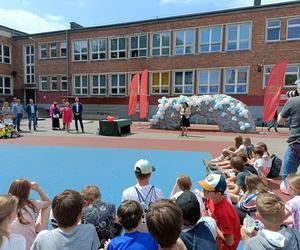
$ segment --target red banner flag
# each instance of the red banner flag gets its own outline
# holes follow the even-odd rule
[[[149,70],[145,69],[142,74],[141,78],[140,93],[140,118],[142,119],[147,117],[148,107],[148,102],[147,98],[148,92],[148,71]]]
[[[281,89],[283,85],[285,77],[286,65],[287,67],[288,61],[284,60],[279,63],[275,65],[269,77],[266,88],[265,87],[264,101],[263,122],[267,122],[272,120],[279,106],[280,99]]]
[[[128,108],[128,115],[131,115],[136,114],[137,98],[138,90],[138,86],[139,74],[135,74],[131,82],[130,87],[130,92]]]

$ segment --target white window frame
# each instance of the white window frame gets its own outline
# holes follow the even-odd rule
[[[201,54],[216,53],[220,53],[222,51],[223,33],[223,25],[216,25],[212,26],[205,26],[199,27],[198,32],[198,39],[199,43],[198,48],[198,53]],[[212,29],[219,27],[221,28],[220,35],[220,50],[218,51],[212,51],[212,45],[216,43],[212,43]],[[201,30],[204,29],[209,29],[209,43],[206,43],[202,44],[201,41]],[[209,50],[206,52],[201,52],[201,45],[209,45]]]
[[[154,72],[150,72],[150,91],[151,95],[168,95],[170,93],[171,83],[171,72],[169,71],[152,71]],[[169,77],[169,79],[168,92],[164,93],[162,93],[162,74],[166,74],[164,73],[168,73]],[[153,90],[153,74],[159,74],[159,93],[154,93]]]
[[[127,83],[128,79],[127,78],[127,74],[123,72],[117,73],[117,72],[109,75],[109,92],[110,96],[126,96],[127,94]],[[123,88],[123,86],[120,87],[120,75],[125,75],[125,90],[124,94],[119,92],[121,87]],[[112,77],[113,75],[117,75],[117,87],[113,87],[113,88],[117,88],[117,93],[112,93]]]
[[[297,71],[292,72],[288,72],[286,71],[285,74],[285,79],[287,75],[297,75],[296,79],[299,79],[299,64],[288,64],[286,68],[286,70],[287,70],[288,67],[297,67]],[[297,86],[295,85],[286,85],[286,81],[285,80],[284,85],[283,87],[288,88],[294,88]]]
[[[193,55],[195,54],[196,44],[196,29],[194,28],[190,29],[186,29],[176,30],[173,32],[174,36],[173,47],[173,55],[176,56],[189,55]],[[194,33],[194,39],[192,47],[192,53],[186,53],[185,51],[187,47],[191,46],[190,44],[186,44],[186,32],[190,32],[188,31],[193,31]],[[183,45],[176,45],[176,33],[178,32],[184,32],[184,38]],[[183,48],[184,53],[182,54],[176,54],[176,48]]]
[[[55,42],[51,42],[49,48],[49,57],[52,58],[57,58],[57,43]],[[52,52],[55,52],[55,56],[52,56]]]
[[[88,40],[73,40],[72,43],[72,61],[75,62],[88,61]],[[77,53],[75,53],[75,43],[79,43],[79,52]],[[86,52],[84,52],[82,51],[84,47],[84,46],[81,45],[86,44]],[[75,60],[75,56],[78,55],[79,55],[79,60]],[[86,54],[86,59],[82,59],[84,54],[85,56]]]
[[[49,58],[47,56],[47,43],[43,43],[39,44],[39,56],[40,60],[41,60]],[[42,57],[42,51],[45,51],[46,54],[45,57]],[[42,46],[45,46],[43,49]]]
[[[109,59],[114,60],[122,59],[126,59],[127,57],[127,45],[128,41],[127,37],[123,36],[121,37],[110,37],[109,40]],[[117,50],[112,50],[111,47],[111,42],[113,39],[117,39]],[[120,50],[119,47],[119,43],[120,39],[125,39],[125,49]],[[111,54],[113,53],[117,53],[117,57],[116,58],[112,58]],[[125,56],[124,57],[120,57],[120,53],[122,52],[125,52]]]
[[[193,70],[188,70],[184,69],[186,70],[177,70],[173,72],[173,76],[172,81],[173,89],[172,91],[174,95],[179,95],[183,94],[188,95],[193,95],[194,93],[194,88],[195,82],[194,84],[195,76],[195,71]],[[184,88],[184,87],[188,85],[185,84],[185,78],[186,72],[192,72],[192,93],[185,93]],[[182,84],[180,85],[175,85],[176,77],[176,73],[178,73],[179,72],[184,73],[183,76]],[[175,87],[178,86],[182,86],[183,92],[179,93],[176,93],[175,91]]]
[[[68,79],[66,75],[62,75],[61,77],[60,75],[60,90],[63,91],[68,91]],[[63,83],[66,83],[66,87],[64,90],[63,86]]]
[[[141,34],[131,35],[129,38],[129,57],[132,58],[144,58],[148,56],[148,34],[146,33]],[[138,44],[137,48],[132,49],[131,44],[131,39],[135,37],[139,38],[138,39]],[[146,36],[146,47],[144,48],[140,48],[140,37],[142,36]],[[146,50],[146,55],[141,56],[140,53],[141,51],[145,50]],[[132,56],[131,52],[136,51],[138,52],[137,56]]]
[[[273,42],[279,42],[281,39],[281,19],[279,18],[274,18],[272,19],[267,19],[266,22],[265,38],[265,40],[266,43]],[[279,36],[278,40],[268,40],[268,30],[277,29],[279,28]],[[268,27],[268,22],[270,21],[279,21],[279,26],[274,26]]]
[[[72,91],[75,96],[88,96],[89,90],[89,75],[87,74],[75,74],[77,75],[73,75],[73,91]],[[76,87],[75,82],[76,81],[76,77],[80,77],[80,86],[78,87]],[[86,82],[87,86],[85,87],[83,87],[83,77],[86,77],[87,83]],[[87,90],[86,94],[83,93],[83,89],[86,89]],[[80,91],[80,93],[76,93],[76,89],[79,89]]]
[[[11,50],[12,50],[10,45],[4,44],[0,44],[0,53],[1,51],[0,58],[0,63],[7,64],[11,64]],[[4,55],[4,47],[8,47],[9,55],[9,56]],[[9,62],[5,62],[5,59],[8,59]]]
[[[230,52],[233,51],[247,51],[252,49],[252,22],[250,21],[246,21],[244,22],[234,23],[230,23],[226,24],[226,36],[225,51],[229,51]],[[249,47],[246,49],[240,49],[239,46],[241,45],[239,45],[241,41],[247,41],[244,39],[245,40],[240,40],[240,26],[244,24],[249,24],[249,40],[248,38]],[[237,47],[238,48],[234,50],[230,49],[230,51],[228,48],[228,33],[229,35],[228,28],[229,26],[233,26],[231,25],[237,25],[238,29],[237,30],[237,40],[229,40],[232,41],[236,41]]]
[[[30,84],[34,84],[35,82],[35,46],[32,44],[27,44],[29,45],[24,45],[23,49],[24,61],[24,83],[25,85]],[[27,47],[29,47],[30,52],[31,53],[27,54],[26,49],[27,51]],[[27,73],[27,67],[31,68],[30,69],[30,73]],[[27,76],[31,77],[29,82],[27,82]],[[27,63],[27,57],[30,57],[29,63]],[[31,48],[33,48],[33,53],[31,52]],[[32,72],[32,68],[34,72],[33,74]],[[32,59],[33,57],[33,61],[32,63]]]
[[[196,90],[197,94],[216,94],[220,93],[221,89],[221,77],[222,71],[221,73],[221,68],[202,68],[197,70],[197,79]],[[200,75],[201,71],[207,71],[208,73],[208,81],[206,85],[200,83]],[[211,71],[218,71],[219,75],[218,82],[217,84],[211,84],[210,77],[211,79]],[[205,93],[201,93],[199,89],[200,87],[201,86],[207,86],[208,90],[209,91]],[[210,87],[212,86],[216,86],[218,87],[218,91],[219,92],[215,93],[210,92]]]
[[[49,77],[44,75],[41,75],[39,78],[39,90],[42,91],[49,91],[49,84],[48,86],[49,81]],[[46,83],[47,84],[47,88],[45,90],[43,87],[43,83]],[[42,79],[44,78],[47,80]]]
[[[61,41],[60,44],[60,57],[62,58],[66,58],[67,56],[67,41]],[[62,55],[62,50],[65,50],[65,55]]]
[[[250,72],[250,66],[239,66],[237,67],[228,67],[224,68],[223,83],[223,92],[224,94],[228,94],[241,95],[248,94],[249,90],[249,86]],[[247,70],[247,82],[245,83],[238,83],[238,70],[244,68],[248,69]],[[234,83],[226,84],[226,71],[230,69],[234,69],[235,71],[235,81]],[[240,85],[246,85],[246,92],[242,92],[242,93],[237,92],[237,87]],[[229,85],[234,85],[234,92],[226,92],[226,86],[228,86]]]
[[[170,56],[171,52],[171,42],[172,44],[171,37],[171,32],[169,31],[164,31],[160,32],[152,32],[151,35],[151,43],[150,41],[151,47],[151,56],[153,57],[166,56]],[[162,43],[162,38],[164,34],[168,34],[169,38],[169,45],[167,46],[163,46]],[[159,47],[154,47],[153,44],[153,36],[155,35],[159,35],[160,43]],[[153,49],[159,49],[159,55],[153,55]],[[163,55],[162,52],[163,49],[168,49],[169,51],[169,53]]]
[[[98,38],[94,38],[91,40],[90,41],[90,57],[91,61],[100,61],[107,60],[107,39],[104,37],[100,37]],[[105,50],[103,51],[100,50],[100,45],[99,47],[100,40],[103,40],[104,42]],[[97,42],[98,49],[97,51],[93,51],[93,42]],[[96,54],[98,57],[98,59],[93,59],[93,55]],[[99,55],[104,54],[104,58],[99,57],[101,56]]]
[[[300,40],[300,36],[299,38],[288,38],[288,32],[290,27],[298,27],[300,30],[300,24],[297,24],[289,25],[289,20],[298,19],[300,20],[300,16],[296,17],[290,18],[287,19],[286,34],[286,40],[291,41],[296,40]]]
[[[58,86],[59,88],[58,83],[58,76],[50,76],[50,91],[57,91],[59,90]],[[53,83],[55,83],[56,82],[56,88],[54,89],[53,87]],[[56,77],[56,80],[55,79]]]
[[[13,80],[11,76],[7,75],[0,75],[0,77],[2,80],[2,85],[3,83],[2,89],[3,93],[0,92],[0,95],[6,96],[10,96],[13,95]],[[9,78],[10,80],[10,86],[9,88],[5,87],[5,78]],[[10,93],[11,94],[7,94],[6,95],[5,90],[9,89]],[[1,90],[1,86],[0,88]]]
[[[107,74],[94,74],[90,75],[90,91],[91,89],[90,95],[93,96],[107,96]],[[103,88],[101,85],[101,81],[100,83],[101,76],[104,76],[105,78],[105,85]],[[94,87],[93,82],[94,79],[93,79],[96,75],[98,78],[97,84],[98,83],[97,87]],[[98,94],[94,94],[93,91],[95,89],[99,90],[98,91]],[[103,94],[101,94],[101,89],[104,89],[105,91],[105,93]]]

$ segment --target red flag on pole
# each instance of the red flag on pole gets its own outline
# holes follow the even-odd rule
[[[131,82],[130,87],[130,92],[128,108],[128,115],[131,115],[136,114],[137,99],[138,89],[138,84],[139,74],[135,74]]]
[[[140,118],[142,119],[147,117],[148,107],[148,102],[147,98],[148,92],[148,71],[149,70],[145,69],[142,74],[141,78],[140,93]]]
[[[287,67],[288,61],[284,60],[279,63],[275,65],[269,77],[266,88],[265,87],[264,101],[263,122],[267,122],[272,120],[279,106],[281,89],[283,85],[285,77],[286,65]]]

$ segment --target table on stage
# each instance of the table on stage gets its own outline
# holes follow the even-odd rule
[[[113,121],[103,120],[99,120],[99,135],[112,136],[120,136],[123,134],[132,132],[130,127],[131,125],[131,120],[129,119],[117,119]]]

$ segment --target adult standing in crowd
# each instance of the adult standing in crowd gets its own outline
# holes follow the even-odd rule
[[[191,114],[191,111],[187,102],[184,102],[182,105],[180,112],[181,118],[181,123],[182,131],[181,136],[187,136],[188,128],[189,126],[190,128],[190,122],[189,118]]]
[[[60,107],[62,110],[65,106],[66,100],[64,99],[63,98],[60,106]],[[63,121],[63,126],[62,130],[65,130],[65,124]],[[63,116],[62,111],[60,114],[60,118],[64,118],[61,116]]]
[[[21,131],[20,126],[21,121],[23,116],[24,109],[21,103],[21,100],[19,99],[17,99],[16,103],[13,104],[12,109],[13,120],[14,124],[16,127],[17,131]]]
[[[60,128],[59,118],[60,114],[60,110],[58,105],[55,101],[53,106],[52,113],[52,129],[55,130],[59,130]]]
[[[26,111],[28,115],[28,123],[29,121],[28,126],[30,131],[31,129],[31,121],[33,124],[34,130],[36,130],[36,125],[37,113],[38,109],[37,111],[37,106],[38,105],[34,104],[33,99],[29,99],[29,103],[26,108]]]
[[[77,96],[75,99],[75,103],[73,103],[72,108],[74,118],[75,122],[75,126],[77,133],[79,132],[78,127],[78,121],[80,122],[80,126],[81,126],[82,133],[84,133],[84,129],[82,119],[82,113],[83,109],[82,105],[79,101],[79,99]]]
[[[3,119],[11,119],[11,110],[9,106],[8,102],[4,102],[3,105],[1,112],[3,116]]]
[[[289,98],[280,113],[278,117],[278,123],[283,125],[288,118],[289,120],[289,135],[287,140],[288,146],[287,150],[284,157],[282,175],[283,182],[281,184],[280,188],[283,193],[288,193],[287,188],[287,178],[289,174],[296,173],[298,168],[300,164],[300,96],[299,96]],[[298,93],[300,91],[300,81],[297,86]]]

